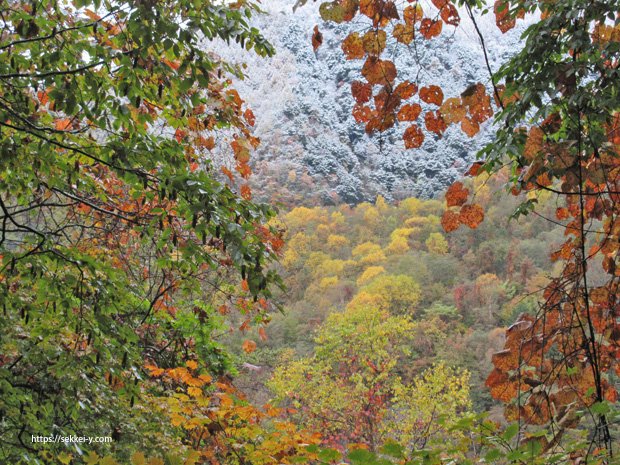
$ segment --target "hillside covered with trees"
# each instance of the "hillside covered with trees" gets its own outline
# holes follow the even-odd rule
[[[317,22],[304,36],[321,72],[304,62],[310,84],[295,94],[301,103],[308,94],[339,100],[333,112],[302,105],[283,119],[260,101],[255,112],[240,90],[257,65],[238,63],[243,51],[278,63],[278,50],[260,30],[276,31],[258,2],[209,0],[145,1],[73,0],[15,0],[0,3],[0,465],[390,465],[507,464],[618,465],[620,425],[620,3],[609,0],[497,0],[493,5],[477,0],[342,0],[290,3],[290,14],[307,14]],[[463,49],[476,54],[475,73],[463,75]],[[283,36],[272,42],[290,47],[298,33],[282,27]],[[338,91],[321,92],[320,81],[332,72]],[[401,154],[407,154],[405,175],[396,179]],[[491,52],[494,38],[502,36],[501,54]],[[461,26],[476,40],[462,44]],[[278,85],[275,73],[259,89]],[[383,147],[395,148],[381,165]]]

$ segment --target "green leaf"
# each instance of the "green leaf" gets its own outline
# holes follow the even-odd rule
[[[505,441],[509,441],[517,435],[519,431],[519,427],[518,423],[512,423],[505,429],[501,436]]]

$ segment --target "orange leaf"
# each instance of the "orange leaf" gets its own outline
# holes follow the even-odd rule
[[[466,117],[461,121],[461,130],[470,138],[474,136],[478,133],[480,129],[479,124]]]
[[[244,115],[245,120],[247,121],[250,126],[254,126],[255,124],[255,116],[251,109],[249,109],[249,108],[245,110]]]
[[[377,113],[369,107],[357,104],[353,107],[352,114],[357,123],[367,123]]]
[[[197,145],[208,150],[212,150],[215,146],[215,141],[213,137],[209,137],[207,138],[200,136],[199,136],[196,141]]]
[[[447,24],[454,26],[458,26],[460,22],[460,17],[456,8],[453,4],[449,3],[442,7],[440,11],[440,15],[443,21]]]
[[[182,143],[181,142],[187,133],[179,128],[175,131],[175,135],[174,136],[178,143]]]
[[[424,135],[420,128],[416,125],[412,125],[406,129],[403,135],[404,144],[407,149],[412,148],[419,148],[422,144],[424,140]]]
[[[56,119],[54,123],[55,123],[55,129],[59,131],[65,131],[70,130],[72,125],[70,119]]]
[[[402,24],[400,23],[394,26],[392,33],[393,37],[399,42],[408,45],[414,40],[415,36],[415,30],[413,25]]]
[[[240,189],[241,196],[246,200],[251,200],[252,196],[251,189],[248,184],[244,184]]]
[[[250,167],[247,163],[237,163],[235,168],[238,173],[245,179],[248,179],[249,177],[252,173],[252,171]]]
[[[478,175],[484,165],[484,162],[478,161],[479,162],[474,162],[466,173],[466,175],[474,177]]]
[[[351,89],[352,95],[358,104],[367,103],[370,99],[372,95],[372,87],[370,84],[355,80],[351,85]]]
[[[395,88],[394,93],[400,96],[404,100],[408,99],[414,95],[415,95],[418,89],[417,85],[407,80],[402,82]]]
[[[421,88],[419,94],[421,99],[425,102],[434,104],[438,106],[442,104],[444,96],[443,97],[443,92],[439,86],[433,85]]]
[[[357,32],[353,32],[346,37],[341,46],[347,60],[360,59],[364,57],[365,53],[363,44],[361,38]]]
[[[544,131],[540,128],[535,126],[530,129],[527,140],[526,140],[523,152],[523,156],[529,161],[531,161],[542,151],[543,147],[544,135]]]
[[[176,61],[173,61],[175,62],[165,59],[163,59],[162,62],[171,68],[175,70],[177,70],[180,66],[180,62]]]
[[[450,210],[446,210],[442,216],[441,220],[441,224],[445,232],[450,232],[454,231],[458,229],[460,225],[460,218],[459,214],[455,212]]]
[[[453,98],[446,99],[442,104],[439,110],[444,120],[447,124],[451,124],[459,122],[466,116],[467,111],[463,106],[460,98],[456,97],[451,97]]]
[[[511,381],[506,373],[496,368],[490,374],[485,382],[486,386],[490,388],[490,392],[493,398],[505,402],[509,402],[518,394],[518,383]]]
[[[259,336],[262,341],[266,341],[267,340],[267,336],[264,327],[261,326],[258,330],[258,332]]]
[[[448,4],[448,0],[431,0],[433,4],[436,8],[441,9],[446,5]]]
[[[243,350],[247,353],[251,353],[255,351],[256,349],[256,342],[255,342],[251,340],[245,340],[242,345]]]
[[[421,112],[421,106],[416,103],[412,104],[407,104],[401,107],[397,115],[398,121],[415,121],[419,116]]]
[[[99,21],[101,18],[101,16],[100,16],[93,11],[89,9],[85,9],[84,14],[92,20],[95,21]]]
[[[364,64],[362,68],[362,74],[370,84],[383,85],[390,85],[395,80],[397,73],[394,63],[388,60],[383,60],[373,57],[369,57]]]
[[[235,155],[236,160],[241,163],[247,163],[250,159],[250,153],[249,142],[245,139],[240,139],[235,140],[231,142],[231,146]]]
[[[318,25],[315,25],[314,30],[312,37],[312,45],[315,52],[322,45],[323,41],[323,36],[319,29]]]
[[[420,4],[416,3],[415,5],[410,5],[403,9],[403,17],[407,25],[413,26],[415,22],[420,21],[423,17],[423,10]]]
[[[392,92],[390,88],[386,86],[382,88],[380,92],[376,95],[374,101],[376,110],[384,116],[388,116],[387,113],[392,113],[400,106],[401,100],[398,94]]]
[[[435,113],[430,111],[425,114],[425,125],[428,130],[436,134],[441,136],[447,128],[447,126],[441,115],[438,109]]]
[[[222,166],[221,169],[222,172],[229,178],[230,182],[234,182],[234,179],[233,174],[229,169],[224,166]]]
[[[476,204],[470,205],[463,205],[460,212],[459,217],[460,222],[466,225],[472,229],[476,229],[483,220],[484,218],[484,213],[483,208]]]
[[[516,19],[510,15],[509,8],[509,3],[505,0],[496,0],[494,4],[494,11],[496,19],[496,24],[502,33],[505,33],[516,26]]]
[[[609,290],[605,287],[598,287],[591,290],[590,295],[591,301],[597,304],[602,305],[611,303]]]
[[[469,193],[469,189],[465,188],[462,182],[458,181],[452,184],[447,190],[445,196],[448,207],[461,206],[465,204],[467,200]]]
[[[37,94],[37,96],[42,106],[47,104],[49,100],[49,96],[47,92],[45,91],[38,91]]]
[[[420,32],[424,38],[429,39],[436,37],[441,34],[442,28],[442,21],[436,21],[428,18],[424,18],[421,22],[420,27]]]

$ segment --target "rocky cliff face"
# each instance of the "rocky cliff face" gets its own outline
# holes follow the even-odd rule
[[[267,0],[266,8],[269,14],[253,18],[255,24],[275,46],[277,53],[274,58],[265,59],[222,52],[230,60],[248,62],[247,79],[236,86],[257,115],[256,132],[263,142],[255,158],[255,192],[288,202],[307,203],[359,202],[374,199],[379,193],[390,200],[410,196],[431,197],[462,174],[480,147],[492,138],[492,124],[488,123],[475,138],[470,139],[456,127],[450,127],[441,139],[429,133],[421,149],[405,150],[401,137],[406,126],[397,127],[379,136],[369,137],[350,115],[354,102],[350,94],[350,82],[360,78],[361,61],[345,61],[340,43],[350,30],[363,30],[365,23],[337,25],[322,22],[318,15],[318,4],[309,4],[293,13],[293,0]],[[399,80],[409,79],[421,85],[439,84],[447,97],[459,94],[471,84],[478,82],[488,83],[489,79],[480,44],[470,21],[462,14],[463,21],[458,29],[446,28],[440,37],[430,40],[421,39],[408,49],[401,44],[387,48],[399,71]],[[489,49],[492,68],[496,69],[515,50],[524,24],[504,36],[495,28],[493,14],[488,14],[479,23]],[[315,23],[320,26],[325,42],[316,54],[312,49],[310,37]]]

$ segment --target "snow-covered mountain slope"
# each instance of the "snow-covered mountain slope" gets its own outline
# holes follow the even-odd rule
[[[402,125],[379,136],[368,137],[350,114],[354,103],[350,93],[350,82],[360,78],[361,61],[346,61],[340,46],[341,40],[352,30],[362,30],[366,25],[361,22],[339,25],[323,22],[318,15],[318,3],[310,3],[293,13],[293,0],[269,0],[263,4],[268,13],[252,20],[276,48],[276,57],[263,59],[231,49],[221,51],[228,60],[248,63],[247,78],[236,86],[257,117],[255,131],[263,141],[254,159],[256,192],[283,200],[305,203],[359,202],[374,199],[379,193],[390,200],[410,196],[431,197],[462,174],[480,147],[492,137],[492,124],[487,123],[475,138],[470,139],[456,127],[450,127],[441,139],[429,133],[421,149],[405,150],[401,137],[406,126]],[[478,82],[490,83],[480,44],[471,22],[463,12],[461,26],[445,28],[441,36],[431,40],[421,39],[408,49],[401,44],[390,46],[388,56],[396,62],[400,80],[411,79],[420,85],[439,84],[447,97],[458,95],[471,84]],[[492,66],[494,70],[516,50],[524,24],[504,35],[495,27],[493,13],[479,20],[478,24],[485,38]],[[315,55],[311,45],[311,32],[316,23],[324,34],[324,43]]]

